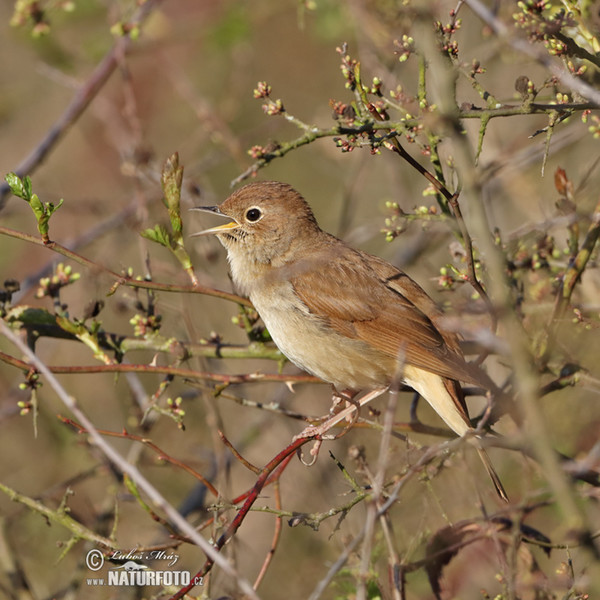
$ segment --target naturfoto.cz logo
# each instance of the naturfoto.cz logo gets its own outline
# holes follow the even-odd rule
[[[129,559],[123,564],[109,569],[105,578],[87,578],[87,584],[93,586],[186,586],[190,584],[191,578],[189,571],[181,571],[171,570],[167,571],[151,569],[147,566],[138,562],[142,556],[148,557],[131,551],[126,554],[118,552],[109,558],[118,560]],[[86,556],[86,564],[91,571],[98,571],[104,566],[105,558],[102,552],[96,549],[88,552]],[[173,565],[179,557],[175,555],[166,555],[164,556],[154,556],[149,559],[156,559],[170,560]],[[193,585],[203,585],[203,577],[195,577]]]

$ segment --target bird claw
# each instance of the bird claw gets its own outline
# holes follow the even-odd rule
[[[316,462],[318,458],[319,451],[322,444],[322,439],[316,439],[309,453],[312,458],[310,462],[305,461],[303,455],[302,451],[299,447],[298,452],[298,456],[303,465],[308,467],[313,466]],[[300,436],[296,436],[295,440],[296,439]]]
[[[338,439],[347,433],[357,421],[359,416],[359,412],[363,402],[355,399],[355,393],[351,394],[346,392],[339,393],[335,392],[333,396],[333,405],[329,412],[331,416],[324,421],[321,425],[316,426],[312,425],[307,427],[293,438],[293,441],[303,438],[315,438],[321,441]],[[347,421],[342,431],[337,434],[326,435],[333,427],[343,420]],[[371,399],[376,396],[372,392],[364,397]],[[339,408],[342,400],[347,403],[345,407]]]

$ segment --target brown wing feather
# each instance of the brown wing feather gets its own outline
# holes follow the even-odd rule
[[[311,312],[328,321],[329,325],[344,335],[364,341],[387,355],[395,358],[403,347],[407,363],[451,379],[479,383],[460,352],[456,335],[441,331],[434,323],[442,316],[436,305],[413,280],[381,259],[353,249],[339,242],[332,245],[331,261],[326,262],[321,261],[317,269],[311,270],[313,277],[300,276],[292,277],[291,282],[297,294]]]

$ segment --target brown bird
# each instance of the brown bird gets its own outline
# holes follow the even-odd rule
[[[348,391],[350,396],[360,391],[385,390],[394,382],[400,352],[404,358],[402,381],[421,395],[456,434],[462,436],[472,431],[460,381],[490,389],[495,386],[486,374],[466,361],[459,347],[457,334],[443,329],[441,311],[422,288],[406,274],[382,259],[353,248],[320,229],[308,204],[291,186],[278,182],[250,183],[235,192],[219,206],[196,208],[231,218],[230,222],[205,230],[196,235],[215,234],[227,251],[233,281],[241,292],[249,297],[281,352],[299,367],[334,385],[339,392]],[[469,438],[476,447],[500,497],[507,501],[507,494],[476,435]]]

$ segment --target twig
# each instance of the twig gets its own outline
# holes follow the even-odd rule
[[[397,385],[393,383],[388,394],[389,398],[384,417],[384,424],[381,436],[377,464],[377,469],[374,476],[370,477],[372,492],[372,501],[368,504],[365,522],[365,534],[361,551],[361,560],[359,578],[357,588],[357,600],[366,600],[367,596],[366,584],[371,563],[375,524],[379,519],[390,552],[392,566],[397,563],[397,555],[390,541],[388,515],[380,513],[379,509],[384,500],[384,489],[385,473],[390,457],[390,446],[398,397]],[[394,379],[400,381],[404,364],[404,358],[402,355],[397,370],[397,375]],[[396,597],[396,586],[393,586],[394,597]]]
[[[202,475],[186,464],[166,453],[149,439],[138,435],[129,433],[125,429],[121,432],[117,432],[101,429],[97,429],[98,433],[103,436],[121,438],[142,443],[158,454],[158,458],[174,465],[184,470],[199,481],[217,498],[221,495],[218,492],[210,482]],[[87,434],[87,430],[83,426],[71,419],[58,415],[58,419],[64,423],[76,429],[78,434]]]
[[[113,541],[90,530],[74,519],[67,510],[57,510],[49,508],[37,500],[28,497],[14,490],[0,482],[0,490],[5,494],[13,501],[23,505],[43,516],[49,521],[57,523],[61,525],[71,532],[76,537],[111,549],[114,545]]]
[[[66,407],[70,410],[86,429],[96,446],[110,461],[116,468],[130,477],[135,483],[151,500],[154,505],[164,511],[171,522],[189,537],[191,541],[202,549],[212,563],[216,563],[230,576],[234,578],[242,590],[251,598],[259,600],[248,581],[238,574],[233,566],[209,543],[201,536],[195,530],[143,475],[134,465],[128,462],[111,446],[104,439],[98,432],[95,426],[79,407],[75,399],[69,395],[46,365],[12,332],[4,322],[0,320],[0,331],[28,358],[38,371],[44,375],[52,388]]]
[[[579,281],[589,261],[600,236],[600,201],[596,206],[591,218],[591,222],[584,240],[576,255],[574,256],[562,277],[557,293],[552,315],[547,325],[545,334],[539,345],[541,359],[543,363],[547,361],[556,335],[558,326],[565,313],[576,285]]]
[[[552,317],[552,321],[556,321],[562,317],[568,305],[574,289],[585,269],[592,254],[600,235],[600,201],[596,206],[591,218],[591,223],[581,247],[564,274],[559,289]]]
[[[451,450],[463,444],[465,438],[459,438],[429,448],[414,465],[413,464],[396,484],[387,498],[378,509],[376,517],[384,515],[398,499],[400,493],[407,483],[428,464],[438,456],[443,453]],[[366,524],[344,550],[342,554],[338,559],[330,568],[326,575],[317,585],[308,600],[318,600],[322,595],[329,584],[335,576],[342,568],[348,559],[364,538],[366,531]]]
[[[518,37],[479,0],[465,0],[466,3],[480,19],[490,26],[494,33],[517,50],[535,59],[550,71],[565,85],[585,98],[595,103],[596,107],[600,105],[600,92],[592,87],[580,78],[575,77],[546,53],[537,49],[524,38]]]
[[[258,589],[266,573],[268,568],[272,562],[279,541],[281,536],[282,528],[282,516],[276,516],[272,541],[267,555],[253,585],[254,589]],[[281,487],[278,479],[274,483],[273,490],[275,498],[275,505],[277,510],[281,510],[282,506],[281,499]]]
[[[213,552],[208,554],[208,559],[200,570],[192,577],[192,581],[197,578],[205,576],[212,568],[216,561],[214,559],[214,551],[219,552],[223,547],[236,533],[263,489],[273,477],[278,478],[296,453],[303,445],[311,440],[311,438],[301,438],[293,441],[283,450],[279,453],[262,469],[258,478],[252,489],[247,495],[246,500],[225,532],[220,537],[216,543]],[[184,597],[194,585],[191,584],[182,588],[168,600],[178,600]]]
[[[186,286],[167,284],[135,279],[119,274],[106,267],[87,258],[63,246],[57,242],[51,241],[45,244],[41,239],[19,231],[0,226],[0,234],[32,243],[47,248],[72,260],[94,271],[101,271],[117,281],[110,290],[112,294],[118,286],[123,285],[130,287],[166,292],[203,294],[231,301],[245,306],[252,307],[251,301],[234,294],[199,285],[195,286]]]
[[[373,125],[369,123],[365,125],[357,127],[350,127],[338,125],[328,129],[310,128],[304,135],[291,141],[281,145],[278,149],[266,153],[243,172],[230,182],[231,188],[247,178],[255,175],[258,170],[270,163],[273,159],[282,157],[291,151],[313,142],[317,139],[350,133],[353,134],[373,130]]]
[[[117,67],[125,54],[132,44],[132,40],[127,34],[116,40],[113,46],[98,65],[86,82],[77,92],[71,102],[43,139],[27,158],[22,161],[13,171],[20,177],[31,175],[55,147],[69,129],[83,113],[108,80]],[[131,25],[140,25],[156,7],[160,4],[161,0],[148,0],[143,3],[131,19]],[[4,181],[0,186],[0,211],[4,207],[10,188]]]
[[[232,375],[202,372],[171,366],[161,366],[142,364],[119,364],[80,366],[46,366],[45,368],[49,373],[60,374],[106,373],[133,372],[149,374],[166,374],[191,379],[198,379],[230,384],[248,383],[256,381],[266,382],[265,381],[285,383],[294,382],[308,382],[312,383],[321,381],[312,376],[303,375],[267,374],[255,373]],[[0,351],[0,360],[25,372],[32,370],[32,364],[18,359]]]
[[[241,462],[243,466],[244,466],[255,474],[259,474],[261,470],[257,467],[248,461],[237,451],[233,445],[221,430],[218,431],[219,436],[226,447],[227,447],[237,460]]]
[[[469,282],[483,300],[487,308],[491,321],[490,329],[492,334],[496,334],[498,323],[495,307],[477,276],[475,269],[475,264],[472,239],[465,222],[462,213],[456,193],[448,201],[452,209],[458,225],[465,248],[468,270],[467,276]],[[475,364],[481,364],[489,353],[487,349],[483,349]]]

